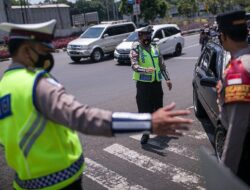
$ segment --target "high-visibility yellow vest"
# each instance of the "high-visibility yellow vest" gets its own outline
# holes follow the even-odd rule
[[[76,132],[62,125],[56,123],[46,118],[37,111],[34,104],[35,98],[35,90],[38,79],[48,74],[44,71],[38,70],[33,72],[23,68],[6,71],[0,83],[0,143],[4,145],[5,155],[7,162],[17,173],[14,183],[14,187],[18,190],[29,189],[36,189],[51,190],[60,189],[67,186],[79,178],[83,170],[84,162],[82,148],[78,136]]]
[[[144,68],[153,67],[156,69],[155,72],[151,73],[145,73],[133,72],[133,80],[145,82],[149,82],[160,81],[162,80],[162,75],[160,70],[159,61],[159,52],[158,48],[152,45],[151,46],[151,51],[150,53],[144,49],[144,48],[139,45],[138,44],[139,57],[138,64]]]

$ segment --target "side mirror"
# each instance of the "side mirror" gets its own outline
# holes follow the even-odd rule
[[[108,37],[109,35],[108,34],[104,34],[103,37],[104,38]]]
[[[155,43],[159,42],[159,38],[154,38],[153,41]]]
[[[200,85],[210,87],[216,87],[218,80],[213,77],[203,77],[202,79],[201,77],[200,84]]]

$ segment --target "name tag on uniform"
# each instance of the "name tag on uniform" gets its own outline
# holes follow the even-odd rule
[[[0,119],[3,119],[11,115],[12,115],[11,108],[11,95],[9,94],[7,95],[6,95],[2,97],[0,97]]]
[[[159,54],[158,50],[155,50],[155,56],[157,56],[158,58]]]

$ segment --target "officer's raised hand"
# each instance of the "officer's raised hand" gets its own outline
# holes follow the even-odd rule
[[[147,68],[146,69],[146,73],[152,73],[156,70],[155,69],[154,67],[149,67]]]
[[[166,83],[168,87],[169,90],[173,89],[172,88],[172,82],[169,80],[167,80]]]
[[[175,106],[175,103],[171,103],[171,104],[165,107],[159,109],[152,114],[152,133],[159,135],[167,135],[182,136],[182,132],[181,131],[190,129],[186,126],[190,124],[194,121],[192,120],[187,118],[179,117],[182,116],[189,115],[191,111],[185,110],[174,110]]]

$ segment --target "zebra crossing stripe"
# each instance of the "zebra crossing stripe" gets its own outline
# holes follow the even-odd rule
[[[164,174],[164,175],[167,180],[171,180],[173,182],[178,183],[188,189],[205,189],[197,184],[203,183],[202,182],[202,177],[199,175],[185,170],[181,168],[175,166],[171,164],[167,164],[163,163],[156,159],[151,158],[147,156],[141,154],[135,151],[128,149],[128,148],[118,144],[114,144],[110,146],[103,150],[111,154],[129,162],[136,165],[137,166],[151,172],[158,174]]]
[[[177,143],[172,143],[168,145],[170,146],[165,149],[168,151],[174,152],[174,153],[188,158],[194,160],[198,161],[199,159],[197,155],[193,152],[189,150],[188,149],[188,148],[182,145],[176,144]],[[137,135],[133,135],[129,137],[132,138],[138,141],[140,141],[140,139],[142,135],[140,134]],[[156,135],[150,135],[150,138],[152,138],[156,137]]]
[[[85,158],[85,162],[87,165],[87,166],[84,172],[82,173],[86,176],[109,190],[147,190],[147,189],[139,185],[133,184],[134,183],[129,183],[126,178],[120,175],[113,171],[108,169],[100,164],[88,158]]]
[[[192,131],[184,132],[183,135],[186,136],[197,139],[198,140],[208,140],[208,135],[210,135],[202,131],[190,130]]]

